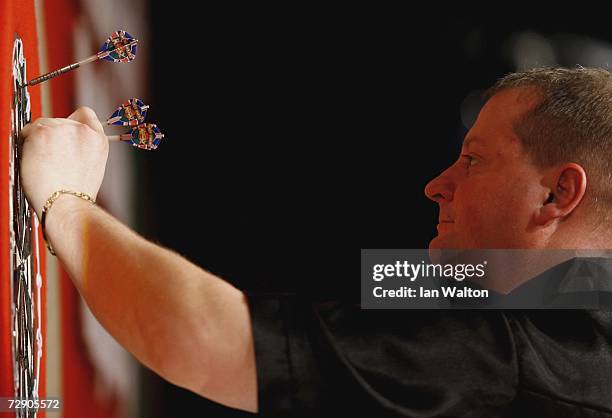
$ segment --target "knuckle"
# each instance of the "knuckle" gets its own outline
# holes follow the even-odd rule
[[[42,129],[46,127],[46,126],[45,122],[44,124],[45,118],[37,118],[37,119],[29,124],[29,129],[32,131],[36,131]]]
[[[77,113],[87,118],[97,118],[96,114],[92,108],[86,106],[82,106],[77,109]]]
[[[49,137],[50,135],[51,129],[52,128],[47,125],[42,124],[38,124],[34,126],[32,131],[34,135],[45,139]]]

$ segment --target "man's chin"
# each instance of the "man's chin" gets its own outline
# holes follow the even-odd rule
[[[447,244],[445,244],[445,239],[439,235],[436,235],[429,243],[428,250],[429,257],[431,262],[435,263],[439,263],[441,258],[441,249],[446,248]]]
[[[455,258],[459,254],[463,252],[460,244],[459,246],[450,234],[436,235],[429,243],[428,250],[430,261],[434,263],[443,263]]]
[[[428,245],[429,250],[433,250],[446,249],[455,248],[451,245],[452,243],[450,239],[449,239],[448,235],[436,235],[429,243],[429,247]]]

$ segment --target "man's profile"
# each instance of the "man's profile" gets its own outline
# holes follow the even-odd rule
[[[67,193],[47,207],[45,233],[71,278],[103,326],[141,362],[171,382],[224,405],[249,411],[289,416],[324,416],[349,413],[370,416],[413,416],[552,417],[575,416],[612,417],[612,312],[579,310],[557,311],[368,311],[342,300],[318,305],[296,295],[248,295],[169,250],[144,240],[98,207]],[[430,249],[580,249],[599,250],[612,249],[612,76],[607,70],[550,68],[510,74],[494,85],[475,123],[466,136],[458,159],[424,188],[427,196],[440,205],[438,235],[430,242]],[[25,139],[21,169],[24,189],[39,217],[49,197],[62,188],[96,197],[103,175],[109,146],[94,112],[81,107],[67,119],[38,119],[23,130]],[[510,289],[523,283],[507,283]]]

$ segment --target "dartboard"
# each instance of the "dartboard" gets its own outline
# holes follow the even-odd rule
[[[21,129],[31,120],[30,97],[26,84],[27,80],[27,65],[23,51],[23,43],[17,35],[13,47],[12,65],[13,97],[11,105],[11,126],[9,160],[9,195],[10,271],[12,276],[10,281],[11,307],[11,348],[13,364],[13,374],[15,398],[34,399],[39,397],[40,365],[42,354],[41,309],[41,296],[42,278],[40,266],[40,248],[37,231],[39,226],[36,218],[24,195],[20,182],[19,167],[19,160],[22,144],[20,136]],[[25,409],[18,412],[17,416],[37,416]]]

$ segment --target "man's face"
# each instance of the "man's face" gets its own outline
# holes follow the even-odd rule
[[[542,173],[530,163],[513,129],[513,122],[536,103],[536,96],[528,89],[510,89],[499,92],[485,104],[474,125],[467,134],[458,160],[437,177],[428,183],[425,189],[426,196],[440,204],[438,235],[430,242],[429,249],[510,248],[531,248],[539,246],[534,231],[533,214],[542,204]]]

